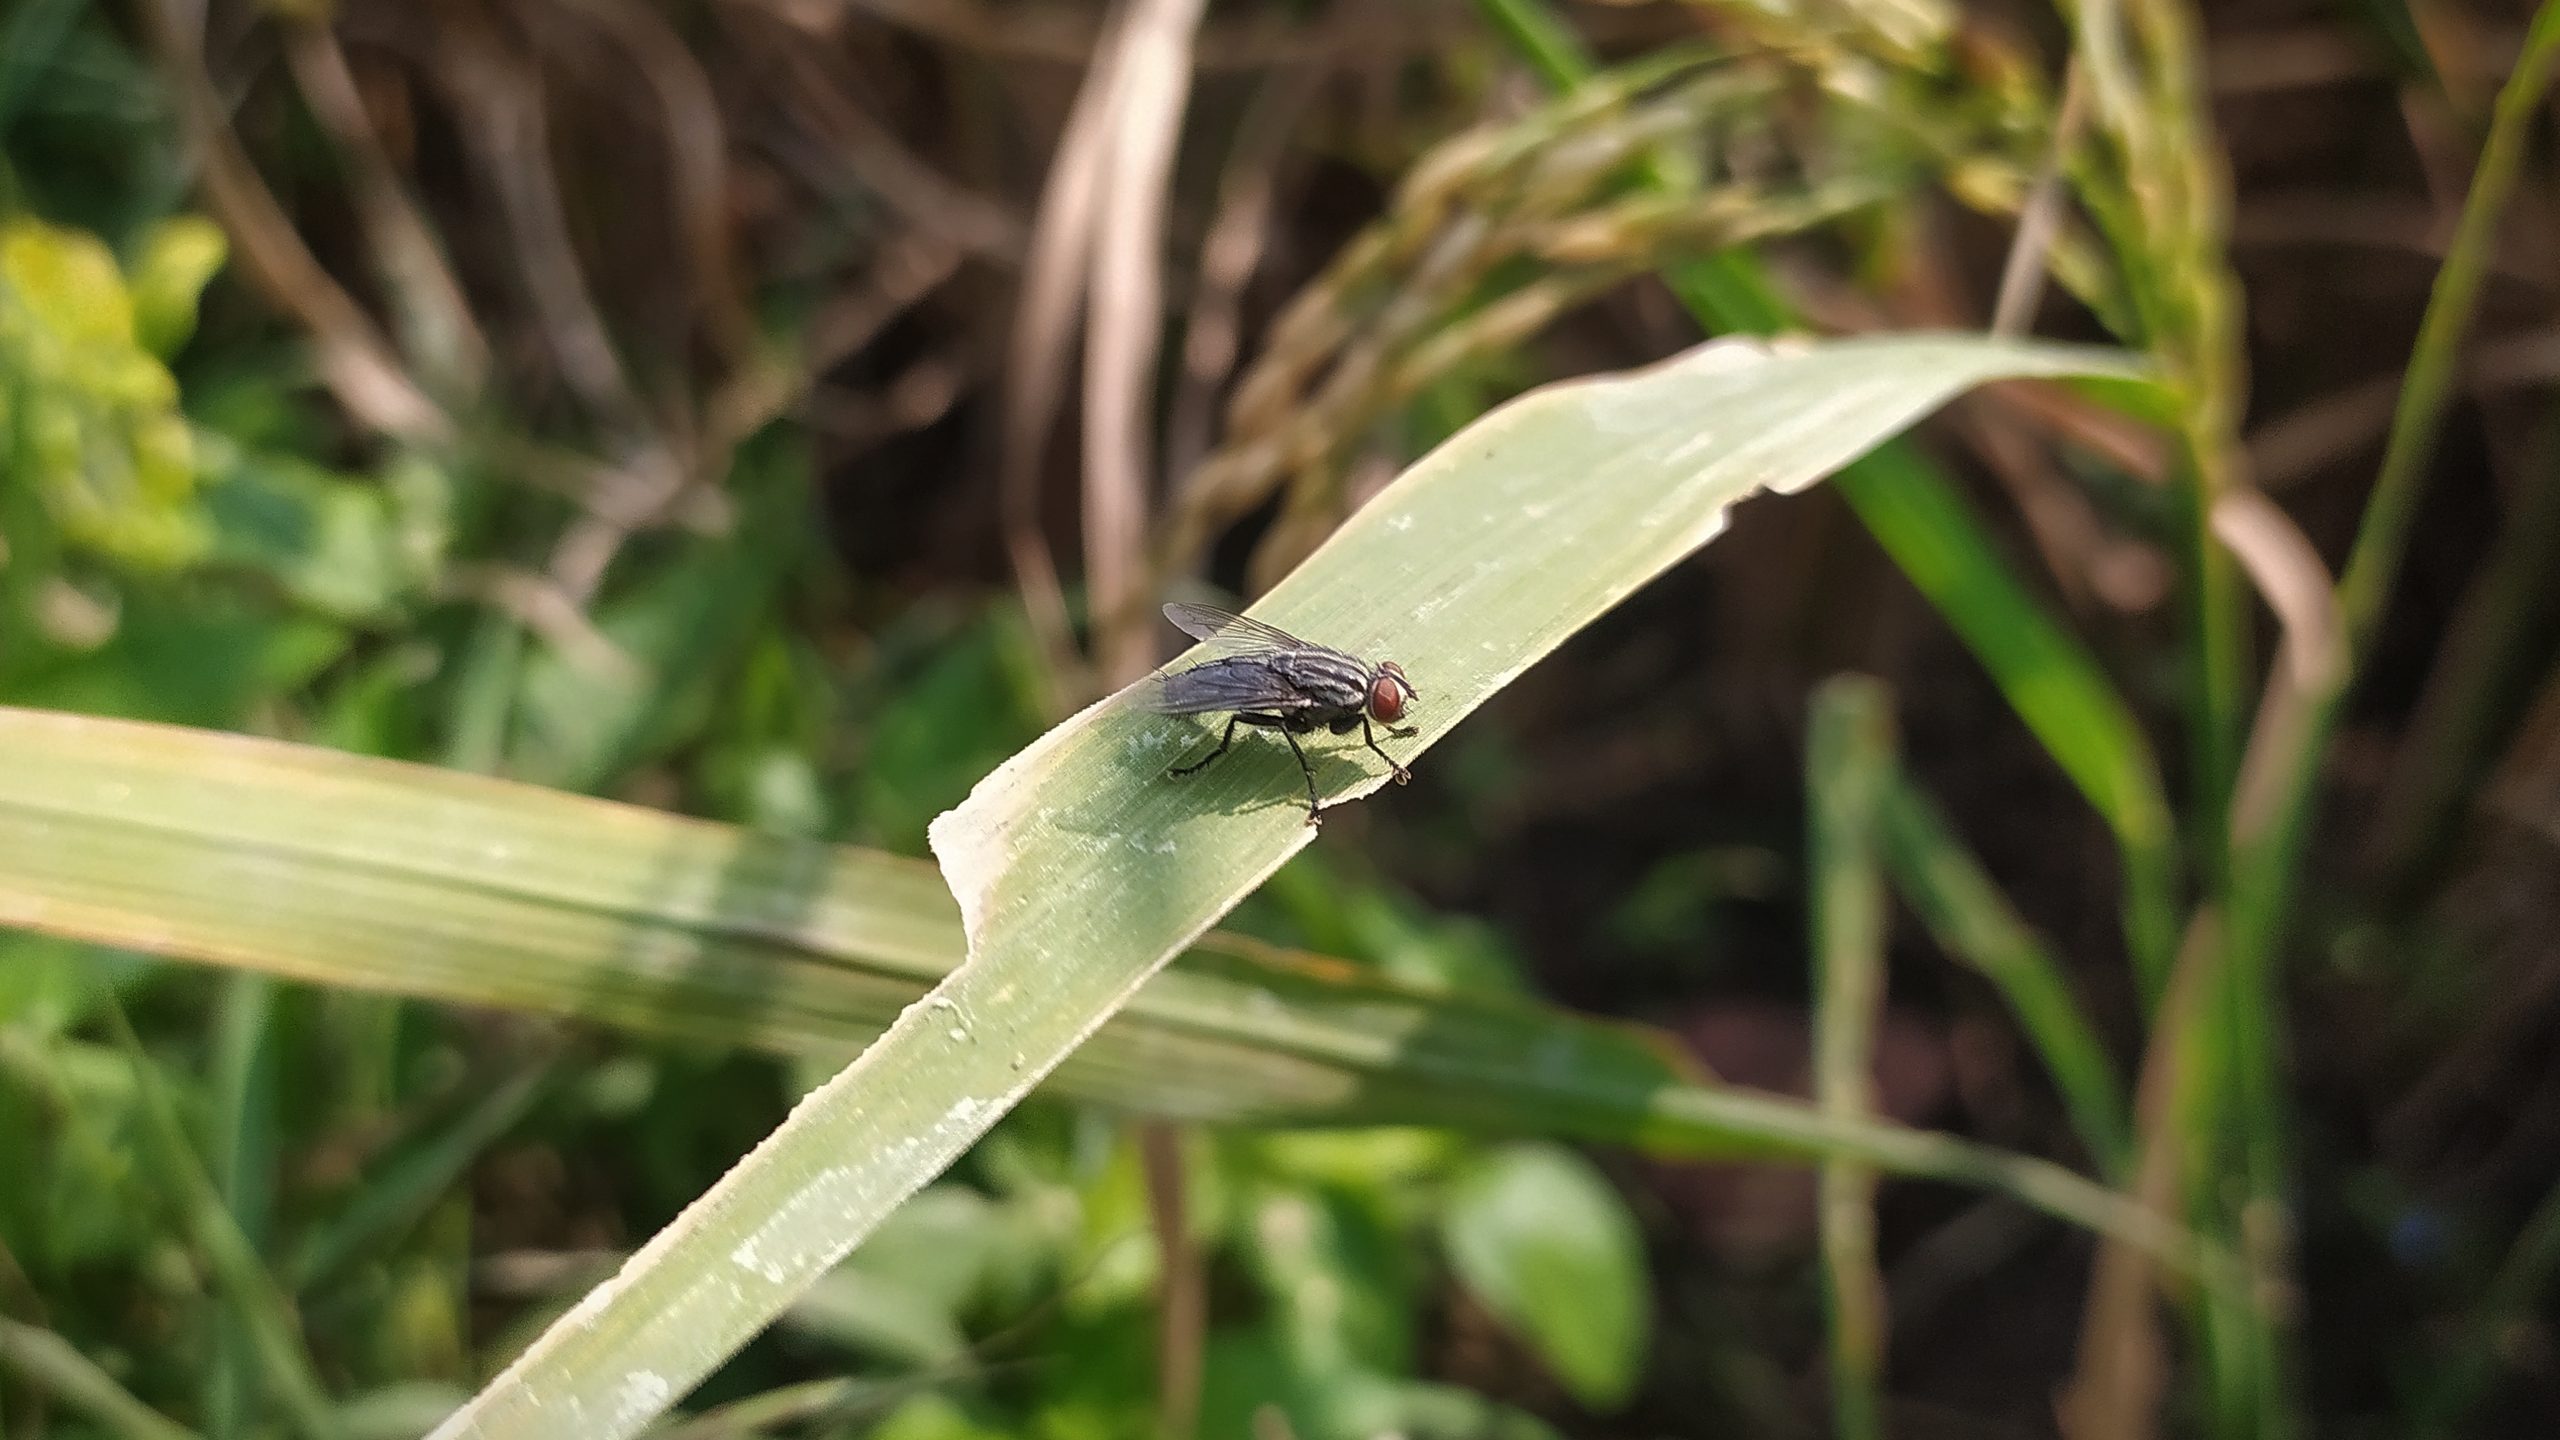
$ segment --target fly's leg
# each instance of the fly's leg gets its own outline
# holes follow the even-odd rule
[[[1403,785],[1409,782],[1412,772],[1389,755],[1378,745],[1368,719],[1364,716],[1361,721],[1364,743],[1389,764],[1392,777],[1397,784]],[[1409,737],[1417,732],[1412,727],[1396,728],[1391,727],[1388,732],[1392,737]]]
[[[1302,770],[1307,786],[1309,801],[1309,810],[1306,823],[1311,826],[1320,824],[1322,807],[1317,789],[1315,776],[1311,765],[1293,730],[1282,725],[1280,732],[1287,741]]]
[[[1183,777],[1195,773],[1228,751],[1232,743],[1236,728],[1242,717],[1231,716],[1221,740],[1215,748],[1200,760],[1190,764],[1168,769],[1168,777]]]
[[[1278,730],[1289,745],[1306,781],[1309,800],[1308,825],[1319,824],[1322,806],[1313,769],[1288,719],[1278,716],[1239,712],[1231,716],[1218,745],[1198,761],[1171,769],[1167,772],[1169,777],[1187,776],[1200,770],[1225,753],[1231,746],[1238,724],[1250,724]]]

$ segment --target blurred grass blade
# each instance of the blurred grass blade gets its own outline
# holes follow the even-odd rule
[[[1948,483],[1913,453],[1900,449],[1880,452],[1842,472],[1837,487],[1869,531],[1981,662],[2017,714],[2112,831],[2122,856],[2127,946],[2148,992],[2156,997],[2175,951],[2180,912],[2174,823],[2155,761],[2138,723],[2088,650],[2044,613]]]
[[[0,923],[315,983],[576,1018],[649,1034],[843,1063],[958,964],[965,953],[957,907],[929,866],[895,857],[774,837],[513,783],[227,734],[0,708]],[[1670,1038],[1508,998],[1403,987],[1345,963],[1213,933],[1148,985],[1052,1078],[1060,1094],[1135,1112],[1213,1122],[1444,1125],[1631,1145],[1668,1158],[1864,1156],[1886,1171],[1988,1186],[2096,1230],[2130,1214],[2103,1191],[2062,1169],[1887,1124],[1833,1125],[1801,1101],[1702,1084]]]
[[[2491,125],[2407,367],[2385,451],[2336,592],[2347,658],[2288,699],[2285,726],[2261,726],[2266,744],[2253,743],[2241,792],[2254,803],[2233,815],[2226,999],[2228,1117],[2206,1117],[2235,1137],[2246,1171],[2245,1214],[2281,1217],[2290,1214],[2292,1169],[2277,1020],[2282,1014],[2282,931],[2304,869],[2327,756],[2341,722],[2350,686],[2370,653],[2396,583],[2443,418],[2454,395],[2461,355],[2497,245],[2500,222],[2516,189],[2560,56],[2560,0],[2538,6],[2523,51],[2496,98]],[[2260,1362],[2249,1376],[2265,1406],[2281,1405],[2288,1381],[2280,1317],[2262,1309],[2232,1309],[2213,1322],[2244,1332]],[[2247,1239],[2264,1294],[2289,1285],[2290,1241],[2283,1225],[2235,1226]]]
[[[2307,714],[2289,753],[2265,758],[2280,768],[2276,794],[2255,834],[2235,833],[2233,932],[2238,967],[2254,994],[2267,994],[2272,948],[2302,865],[2323,761],[2356,669],[2369,654],[2397,580],[2444,417],[2454,397],[2462,353],[2496,250],[2499,227],[2517,187],[2560,56],[2560,0],[2546,0],[2537,10],[2521,56],[2497,95],[2492,120],[2460,217],[2435,282],[2397,401],[2386,449],[2337,590],[2350,664],[2319,693],[2308,697]]]
[[[2417,1382],[2415,1435],[2421,1440],[2437,1440],[2472,1432],[2461,1427],[2503,1371],[2521,1360],[2514,1337],[2534,1332],[2533,1312],[2553,1294],[2555,1273],[2560,1273],[2560,1186],[2554,1186],[2526,1218],[2505,1259],[2470,1306],[2455,1347]]]
[[[1998,990],[2050,1073],[2081,1140],[2104,1173],[2121,1178],[2131,1162],[2131,1145],[2123,1083],[2057,959],[2020,916],[1912,778],[1897,773],[1886,792],[1882,812],[1884,854],[1899,891],[1947,954],[1979,971]]]
[[[961,961],[958,911],[929,866],[875,853],[795,842],[503,781],[212,732],[0,708],[0,921],[68,936],[319,983],[580,1018],[640,1032],[843,1062]],[[1801,1101],[1701,1083],[1671,1038],[1506,998],[1405,988],[1345,963],[1213,933],[1151,982],[1052,1078],[1060,1094],[1142,1113],[1221,1122],[1441,1125],[1622,1144],[1677,1158],[1859,1156],[1886,1172],[1985,1187],[2190,1267],[2186,1240],[2085,1179],[2053,1165],[1886,1123],[1837,1124]]]
[[[331,1433],[327,1395],[302,1336],[298,1314],[229,1210],[188,1138],[173,1101],[119,1003],[110,1002],[104,1012],[132,1067],[141,1118],[141,1158],[153,1172],[158,1193],[170,1198],[205,1267],[230,1308],[244,1344],[262,1367],[264,1381],[286,1413],[289,1426],[308,1440],[327,1440]]]
[[[439,1433],[491,1437],[632,1434],[741,1346],[1082,1043],[1155,972],[1311,838],[1281,751],[1262,746],[1187,784],[1168,783],[1162,770],[1201,734],[1197,725],[1106,700],[1071,718],[1002,766],[931,830],[970,938],[970,957],[587,1300],[558,1322]],[[2021,376],[2133,372],[2114,354],[1958,337],[1908,336],[1779,349],[1726,341],[1634,374],[1549,386],[1485,416],[1404,473],[1256,607],[1266,619],[1362,654],[1403,658],[1422,690],[1408,762],[1528,665],[1721,530],[1728,507],[1758,489],[1799,490],[1973,383]],[[1386,777],[1328,748],[1322,783],[1338,800],[1373,791]]]
[[[2492,124],[2443,265],[2437,276],[2397,401],[2386,450],[2338,588],[2352,648],[2359,657],[2369,649],[2394,586],[2442,419],[2453,397],[2462,347],[2495,255],[2498,226],[2518,183],[2555,65],[2560,63],[2560,3],[2549,0],[2538,8],[2521,55],[2497,97]]]
[[[2435,657],[2369,835],[2366,871],[2377,879],[2375,906],[2387,920],[2399,924],[2430,898],[2454,865],[2480,792],[2529,720],[2534,694],[2560,658],[2560,589],[2549,582],[2560,570],[2560,408],[2539,420],[2526,476]]]
[[[232,975],[217,1004],[212,1061],[212,1176],[222,1203],[252,1248],[264,1252],[270,1237],[276,1147],[277,1071],[274,981],[264,975]],[[261,1402],[257,1356],[253,1340],[237,1322],[235,1310],[216,1311],[212,1362],[207,1368],[203,1419],[211,1440],[228,1440],[245,1433]]]
[[[1866,677],[1843,677],[1818,690],[1811,710],[1807,777],[1817,1009],[1813,1049],[1816,1100],[1827,1115],[1854,1121],[1874,1113],[1873,1041],[1883,1002],[1887,909],[1878,840],[1880,814],[1893,767],[1892,717],[1885,687]],[[1880,1399],[1886,1306],[1876,1255],[1876,1174],[1870,1165],[1834,1157],[1820,1167],[1820,1214],[1835,1434],[1843,1440],[1876,1440],[1881,1433]]]
[[[128,1392],[117,1380],[80,1353],[71,1343],[51,1331],[0,1316],[0,1372],[14,1375],[27,1388],[50,1396],[99,1427],[99,1433],[121,1440],[197,1440],[196,1433],[169,1420]]]
[[[2148,991],[2156,997],[2176,948],[2181,922],[2176,834],[2160,771],[2143,730],[2094,657],[2044,610],[1944,476],[1908,446],[1888,443],[1842,469],[1834,484],[1870,533],[1983,665],[2009,704],[2110,828],[2122,853],[2126,941]],[[1667,267],[1663,277],[1688,310],[1712,333],[1776,334],[1801,323],[1749,251],[1732,249]],[[1594,78],[1596,66],[1577,35],[1541,0],[1479,0],[1479,7],[1553,89],[1571,90]]]
[[[489,1087],[458,1115],[421,1142],[371,1164],[353,1196],[325,1223],[314,1228],[283,1270],[294,1289],[304,1292],[336,1273],[339,1268],[425,1216],[440,1199],[455,1192],[471,1163],[533,1110],[551,1077],[548,1063],[536,1063]]]
[[[2108,1240],[2100,1242],[2083,1305],[2074,1371],[2054,1397],[2061,1432],[2075,1440],[2144,1440],[2156,1434],[2169,1372],[2158,1301],[2167,1288],[2149,1258]],[[2137,1143],[2127,1197],[2157,1215],[2177,1208],[2182,1187],[2195,1180],[2198,1097],[2210,1083],[2202,1031],[2217,989],[2226,953],[2217,910],[2199,906],[2160,1000],[2136,1090]],[[2272,1303],[2235,1261],[2220,1255],[2200,1296],[2200,1349],[2248,1342],[2232,1330],[2229,1316],[2249,1306]],[[2226,1353],[2213,1362],[2226,1374],[2244,1373],[2248,1367]],[[2241,1424],[2225,1433],[2254,1433]]]

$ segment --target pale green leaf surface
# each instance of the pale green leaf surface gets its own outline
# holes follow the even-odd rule
[[[1781,346],[1722,340],[1640,373],[1546,387],[1492,413],[1413,466],[1254,607],[1256,617],[1371,659],[1400,659],[1421,691],[1406,719],[1422,733],[1389,747],[1409,762],[1530,664],[1721,530],[1730,505],[1760,489],[1791,492],[1819,479],[1968,386],[2003,377],[2126,372],[2113,353],[1955,337],[1909,336]],[[1014,944],[1090,956],[1083,942],[1177,950],[1310,840],[1285,748],[1261,744],[1187,782],[1166,782],[1162,772],[1209,734],[1192,721],[1143,714],[1115,698],[1090,707],[1008,761],[932,829],[932,841],[980,956]],[[1385,781],[1377,760],[1350,746],[1320,741],[1319,775],[1330,803],[1367,794]]]
[[[930,866],[888,855],[771,836],[491,778],[215,732],[0,707],[0,925],[322,984],[541,1013],[840,1066],[963,959],[958,910]],[[1669,1157],[1862,1155],[1884,1170],[1996,1186],[2083,1225],[2107,1230],[2119,1219],[2105,1193],[2060,1169],[1892,1125],[1836,1126],[1796,1100],[1699,1083],[1668,1038],[1518,1000],[1407,987],[1341,962],[1213,933],[1154,978],[1052,1077],[1064,1096],[1176,1119],[1213,1122],[1438,1125],[1626,1143]],[[21,938],[0,951],[0,1000],[23,1024],[46,1011],[42,944]],[[56,1024],[87,1012],[114,966],[89,955],[61,962],[92,982]]]
[[[1640,1235],[1619,1196],[1587,1161],[1556,1146],[1516,1145],[1494,1152],[1458,1179],[1443,1220],[1444,1243],[1459,1278],[1478,1299],[1529,1342],[1559,1381],[1585,1406],[1606,1410],[1626,1400],[1641,1372],[1650,1302]]]
[[[932,827],[931,840],[963,913],[971,957],[627,1265],[547,1332],[440,1435],[631,1434],[753,1335],[1069,1055],[1156,970],[1311,838],[1291,798],[1286,752],[1263,750],[1178,785],[1161,774],[1199,730],[1108,699],[1073,717],[1009,761]],[[2122,371],[2114,355],[1971,339],[1902,336],[1801,348],[1719,341],[1642,373],[1552,386],[1497,410],[1406,471],[1256,608],[1263,618],[1364,655],[1406,659],[1421,690],[1416,755],[1531,662],[1718,532],[1730,504],[1761,488],[1790,491],[1811,483],[1968,385],[1995,378]],[[1338,799],[1377,788],[1373,771],[1329,751],[1325,786]]]

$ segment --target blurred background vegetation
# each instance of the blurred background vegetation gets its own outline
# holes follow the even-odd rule
[[[2103,1048],[2094,1087],[2197,1173],[2247,1169],[2220,1234],[2286,1233],[2252,1265],[2284,1362],[2235,1362],[2209,1305],[2179,1320],[2162,1430],[2191,1434],[2536,1435],[2560,1429],[2560,613],[2552,115],[2532,105],[2513,205],[2466,249],[2455,225],[2531,9],[2476,0],[2129,0],[2132,77],[2066,64],[2097,3],[1734,0],[1531,9],[1523,0],[1093,6],[1044,0],[0,1],[0,703],[241,731],[499,776],[907,856],[981,775],[1162,644],[1127,604],[1177,576],[1251,594],[1431,442],[1538,381],[1654,360],[1719,329],[1983,327],[2002,298],[2045,334],[2137,344],[2191,402],[2157,430],[2060,391],[1977,396],[1837,489],[1743,508],[1731,534],[1522,677],[1395,791],[1344,812],[1228,924],[1417,986],[1529,996],[1657,1027],[1724,1081],[1805,1095],[1814,1087],[1806,697],[1840,670],[1886,682],[1907,772],[2014,905],[2007,941],[2054,954]],[[691,1401],[682,1435],[1142,1436],[1193,1404],[1202,1436],[1811,1435],[1841,1427],[1813,1175],[1423,1130],[1195,1131],[1172,1137],[1196,1268],[1171,1341],[1143,1127],[1110,1110],[1043,1099],[1022,1109]],[[821,1064],[186,965],[28,930],[0,932],[0,1436],[417,1436],[771,1128]],[[2047,1435],[2094,1305],[2090,1237],[1952,1186],[1889,1184],[1873,1213],[1889,1331],[1878,1434]],[[1876,1111],[2133,1182],[2133,1157],[2047,1076],[2053,1048],[1932,912],[1896,917],[1871,1062]],[[2204,514],[2218,493],[2262,493],[2335,571],[2372,536],[2377,469],[2410,507],[2343,603],[2360,682],[2307,755],[2291,905],[2248,888],[2245,698],[2301,649],[2293,618],[2249,620]],[[2226,894],[2238,948],[2271,961],[2221,1023],[2274,1082],[2183,1132],[2144,1068],[2190,895]],[[2176,815],[2113,783],[2048,696],[2088,667],[2125,698],[2130,751],[2157,748]],[[2431,356],[2419,325],[2448,250],[2477,271],[2478,324]],[[1948,553],[1886,511],[1914,471],[1990,540]],[[2393,429],[2404,369],[2449,386],[2435,450]],[[1161,500],[1120,516],[1091,477],[1118,472]]]

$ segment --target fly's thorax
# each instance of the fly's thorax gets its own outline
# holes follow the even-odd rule
[[[1372,676],[1368,667],[1352,657],[1329,649],[1310,648],[1301,650],[1277,652],[1265,657],[1273,669],[1316,706],[1357,710],[1365,705]]]

